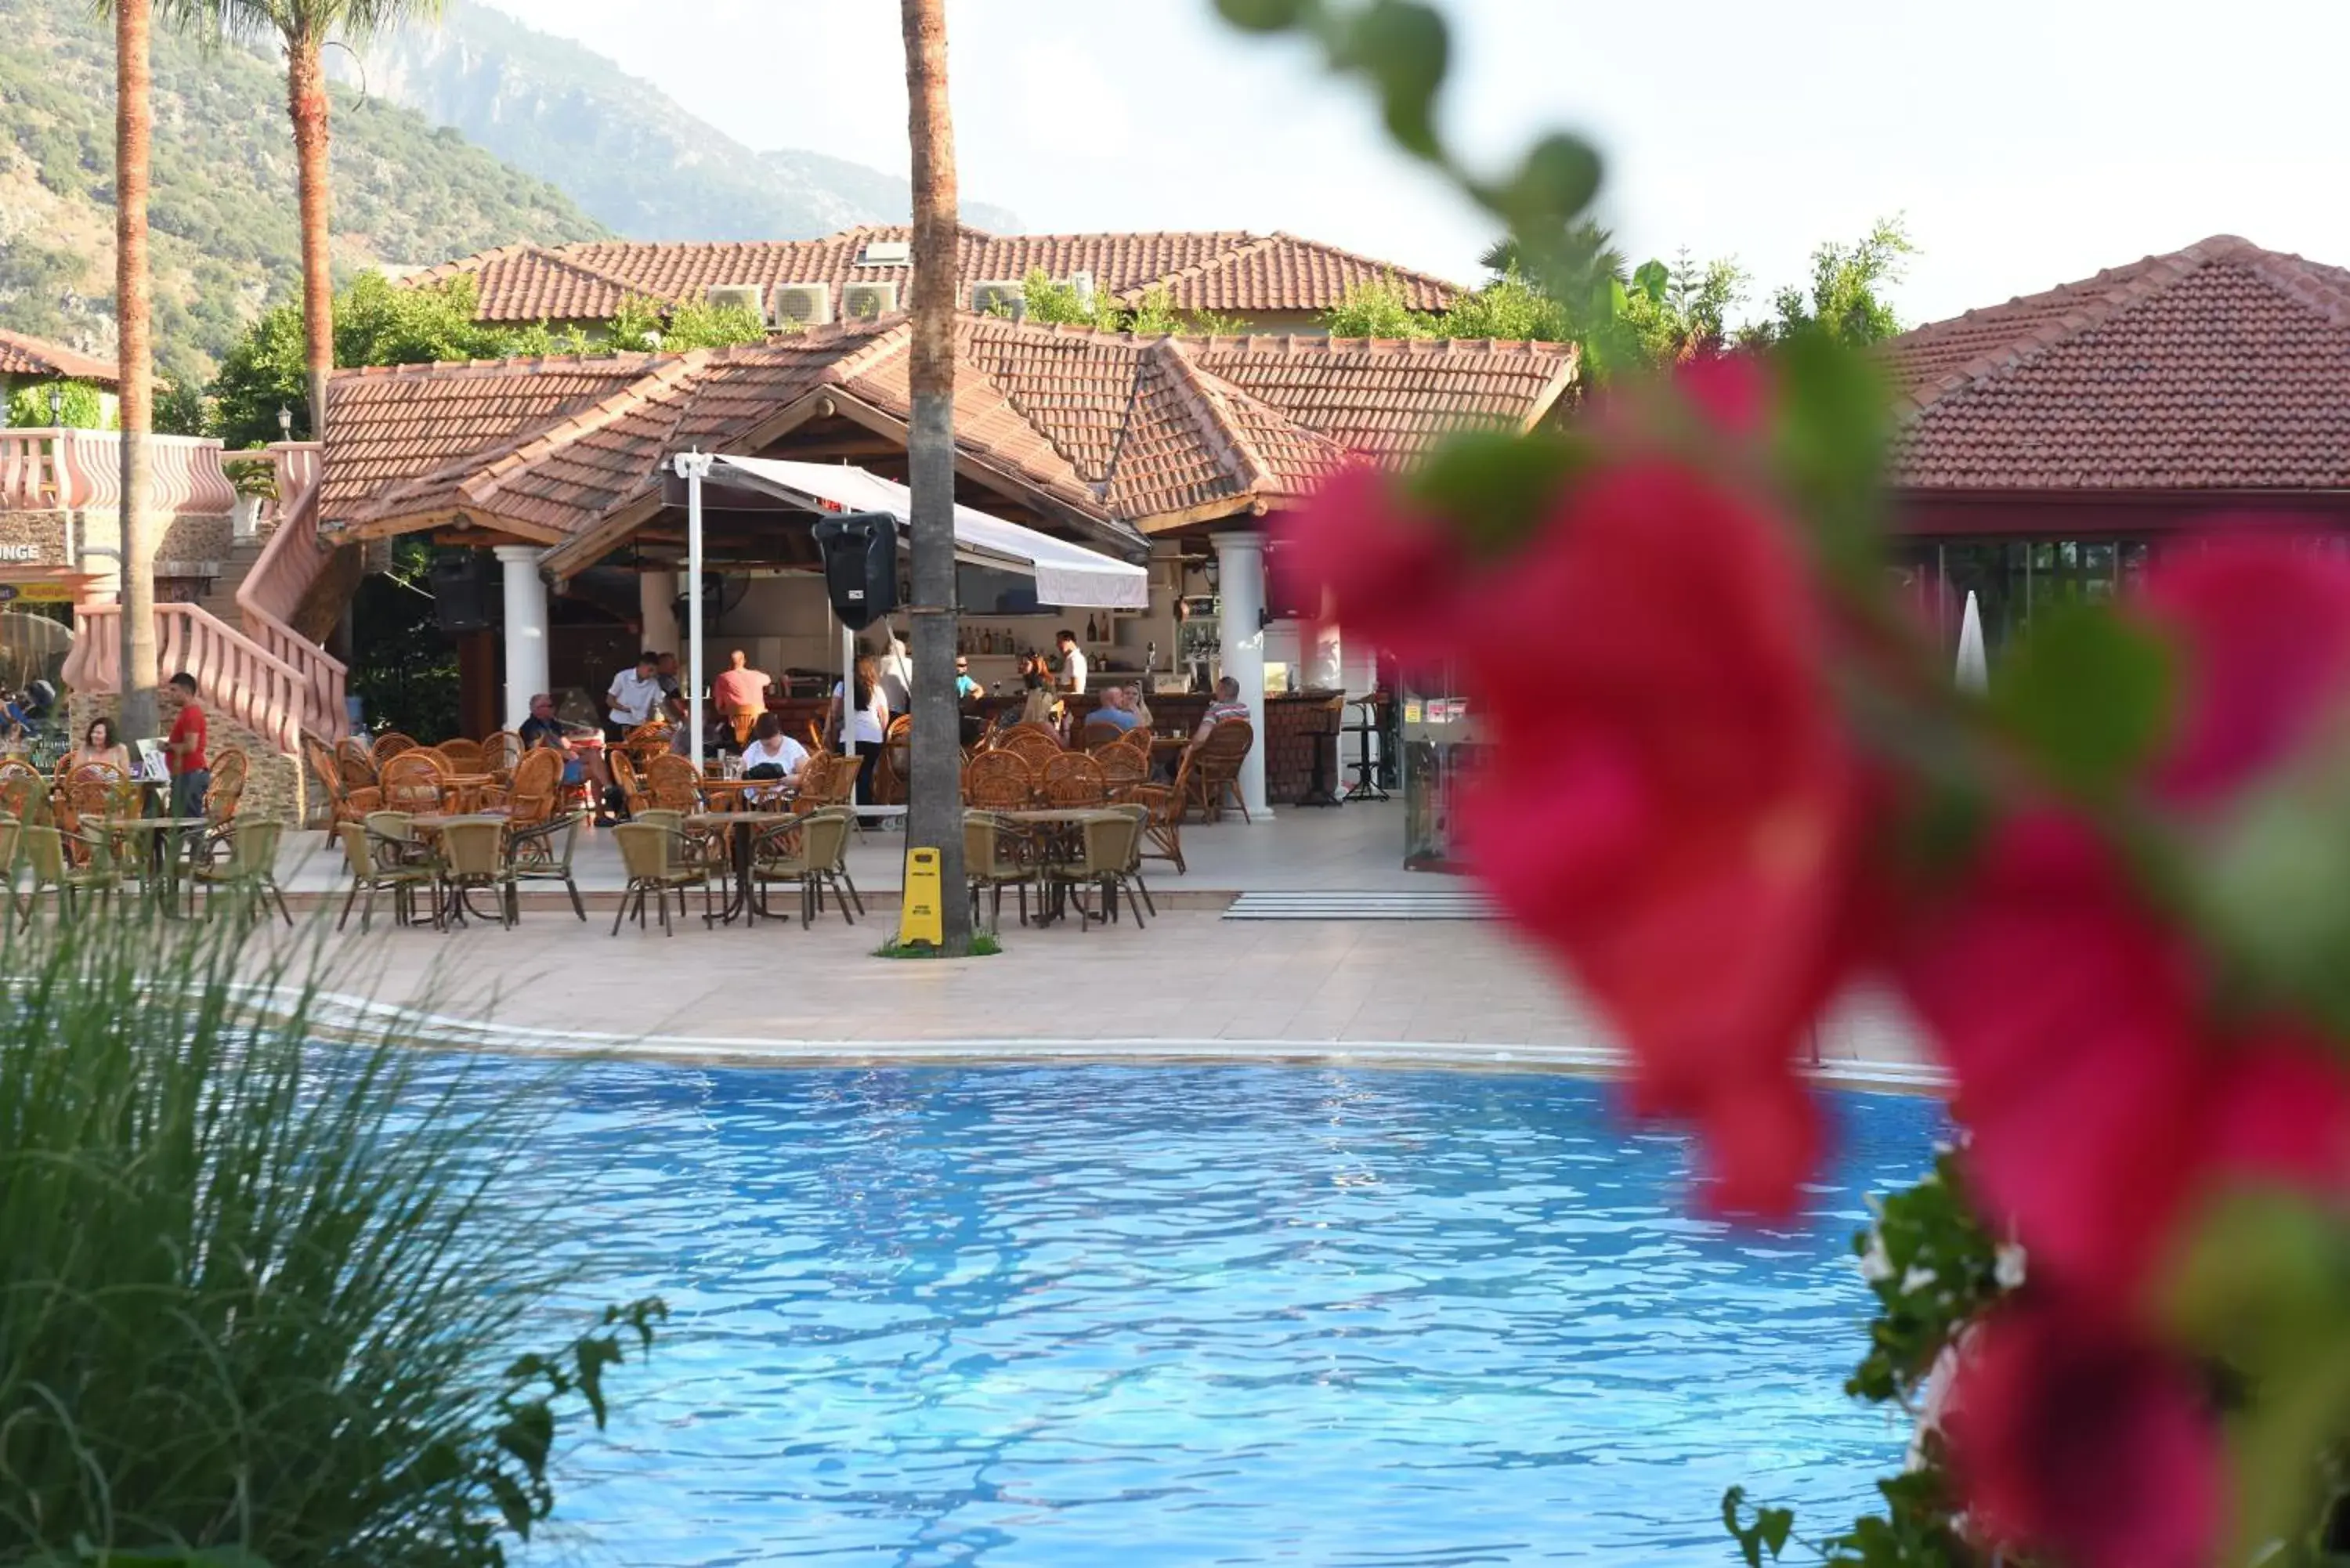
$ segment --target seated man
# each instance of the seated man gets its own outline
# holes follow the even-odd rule
[[[1110,725],[1120,731],[1131,730],[1139,722],[1138,716],[1128,708],[1126,688],[1117,685],[1104,687],[1099,693],[1097,706],[1084,721],[1087,727],[1101,724]]]
[[[1219,723],[1232,720],[1253,721],[1253,714],[1247,704],[1241,700],[1239,682],[1227,675],[1216,681],[1212,697],[1193,733],[1170,768],[1170,774],[1207,740]]]
[[[568,730],[556,715],[556,701],[550,693],[537,693],[531,698],[529,717],[517,728],[517,734],[525,749],[547,747],[564,753],[563,784],[568,789],[587,783],[592,783],[600,800],[610,781],[599,749],[587,752],[574,746]]]

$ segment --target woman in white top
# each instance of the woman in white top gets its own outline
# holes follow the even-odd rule
[[[853,667],[855,695],[847,732],[861,763],[855,794],[858,805],[870,804],[877,768],[890,719],[887,699],[881,689],[875,662],[870,657],[859,657]],[[840,735],[844,691],[842,683],[837,681],[827,725],[827,734]]]
[[[785,733],[781,717],[772,712],[760,715],[753,740],[743,749],[742,759],[744,778],[773,777],[779,781],[775,789],[752,792],[762,800],[776,798],[786,793],[784,780],[795,784],[809,759],[807,749]],[[756,771],[769,768],[779,770],[772,774]]]

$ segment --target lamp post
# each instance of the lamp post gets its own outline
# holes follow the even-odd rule
[[[281,433],[281,440],[290,441],[293,421],[293,416],[288,406],[282,404],[276,416]]]
[[[48,388],[47,397],[53,427],[62,428],[63,392],[61,384],[53,382]]]

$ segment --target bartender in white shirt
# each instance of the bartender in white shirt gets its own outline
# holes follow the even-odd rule
[[[1071,693],[1083,693],[1087,689],[1088,667],[1087,658],[1080,649],[1076,632],[1063,628],[1056,635],[1056,644],[1061,656],[1059,690]]]
[[[635,665],[615,674],[607,695],[608,714],[607,739],[614,742],[624,741],[629,731],[650,721],[661,702],[664,691],[658,676],[659,655],[650,650],[640,653]]]

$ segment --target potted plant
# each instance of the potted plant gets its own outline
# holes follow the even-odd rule
[[[247,541],[257,535],[261,509],[265,503],[274,503],[278,499],[276,463],[265,458],[234,458],[224,462],[223,469],[235,494],[232,518],[233,538]]]

